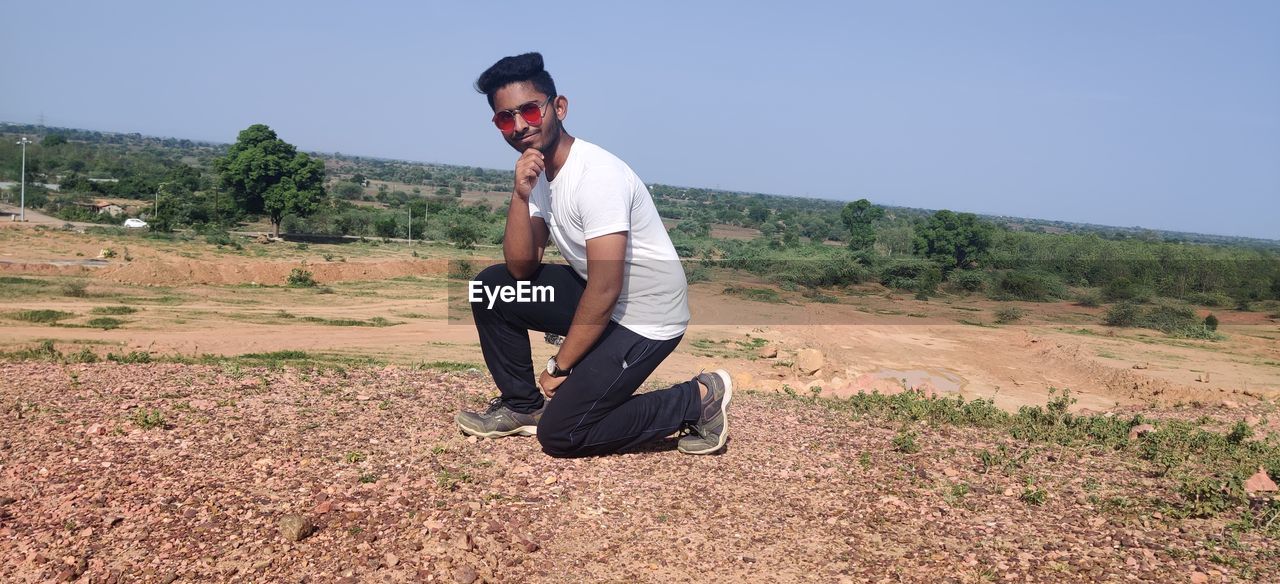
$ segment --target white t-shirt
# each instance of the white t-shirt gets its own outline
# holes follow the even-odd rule
[[[588,280],[586,240],[617,232],[628,232],[622,289],[612,314],[613,321],[646,338],[660,340],[675,338],[685,332],[690,316],[687,299],[687,282],[677,254],[657,211],[647,187],[623,161],[598,146],[576,137],[566,161],[553,181],[548,182],[544,172],[533,189],[529,200],[531,217],[541,217],[547,223],[551,237],[563,256],[581,277]]]

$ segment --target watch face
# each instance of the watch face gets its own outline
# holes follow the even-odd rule
[[[556,371],[556,363],[553,357],[548,360],[546,368],[547,373],[554,375]]]

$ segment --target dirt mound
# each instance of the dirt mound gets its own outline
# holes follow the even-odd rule
[[[841,582],[894,581],[1184,581],[1197,570],[1232,579],[1235,566],[1249,565],[1255,574],[1277,573],[1277,542],[1243,531],[1238,546],[1208,548],[1202,543],[1222,531],[1221,523],[1101,510],[1091,500],[1175,488],[1171,478],[1153,478],[1121,456],[1037,446],[1020,458],[1045,494],[1028,503],[1026,476],[985,470],[979,455],[1009,441],[991,432],[919,425],[913,438],[920,452],[903,454],[897,424],[853,417],[804,400],[743,393],[734,403],[734,432],[725,455],[684,457],[668,441],[627,455],[578,460],[548,459],[533,439],[467,440],[458,435],[451,418],[459,406],[480,407],[492,384],[486,377],[387,367],[330,372],[171,365],[57,365],[0,363],[0,417],[0,580],[18,582],[80,577],[95,581],[356,581],[561,582],[567,574],[590,581],[667,582],[717,574],[725,581]],[[299,521],[315,529],[284,529]]]
[[[248,261],[241,263],[226,261],[206,261],[187,259],[160,258],[152,260],[122,263],[100,269],[95,272],[96,277],[113,281],[132,284],[173,286],[192,285],[223,285],[253,283],[276,285],[284,284],[292,270],[300,267],[310,271],[318,282],[323,283],[359,280],[376,280],[411,275],[425,276],[447,274],[448,261],[443,259],[360,261],[344,262],[307,263],[296,261]]]

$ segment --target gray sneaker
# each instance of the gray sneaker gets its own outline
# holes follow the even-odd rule
[[[468,435],[484,438],[494,438],[514,435],[527,436],[535,436],[543,408],[531,413],[519,413],[506,406],[501,397],[491,400],[487,409],[481,413],[463,411],[458,413],[455,419],[462,432]]]
[[[710,373],[702,373],[696,379],[708,388],[708,398],[703,401],[699,421],[691,427],[692,433],[681,438],[678,443],[678,450],[683,453],[696,455],[716,453],[723,448],[727,440],[729,427],[727,417],[727,409],[732,397],[732,381],[728,372],[722,369]]]

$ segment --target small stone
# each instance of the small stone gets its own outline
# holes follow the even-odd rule
[[[468,533],[465,533],[455,539],[454,544],[458,549],[465,551],[471,551],[474,547],[474,541],[472,536]]]
[[[1208,574],[1201,572],[1195,571],[1190,574],[1190,582],[1193,584],[1206,584],[1209,580]]]
[[[767,345],[758,349],[757,356],[759,358],[769,359],[776,358],[778,354],[778,347],[773,345]]]
[[[385,554],[385,564],[389,567],[393,567],[397,566],[400,560],[395,554],[389,552]]]
[[[552,475],[550,475],[544,479],[544,484],[549,485],[555,484],[558,480],[556,476]]]
[[[124,518],[120,516],[116,515],[109,515],[104,517],[103,522],[103,526],[105,529],[109,529],[117,525],[122,522]]]
[[[1133,369],[1138,370],[1144,370],[1149,368],[1149,364],[1147,363],[1137,363],[1132,366]]]
[[[956,469],[950,468],[945,468],[942,473],[947,477],[952,478],[957,477],[959,473]]]
[[[1131,428],[1128,434],[1128,440],[1132,441],[1136,440],[1143,435],[1156,430],[1154,426],[1150,424],[1140,424]]]
[[[0,506],[6,506],[12,504],[17,500],[13,497],[9,496],[0,496]]]
[[[1276,483],[1269,477],[1265,469],[1260,466],[1255,474],[1245,481],[1244,488],[1247,493],[1274,492],[1278,490]]]
[[[477,574],[475,570],[469,566],[464,565],[454,570],[452,575],[455,582],[459,584],[472,584],[477,578]]]
[[[289,541],[296,542],[300,541],[310,535],[314,529],[314,526],[310,519],[301,515],[293,514],[283,516],[279,521],[278,527],[281,534]]]
[[[179,575],[175,572],[170,572],[160,580],[162,584],[171,584],[178,579]]]
[[[313,512],[318,515],[322,515],[328,513],[332,510],[332,501],[326,500],[316,505],[313,509]]]

